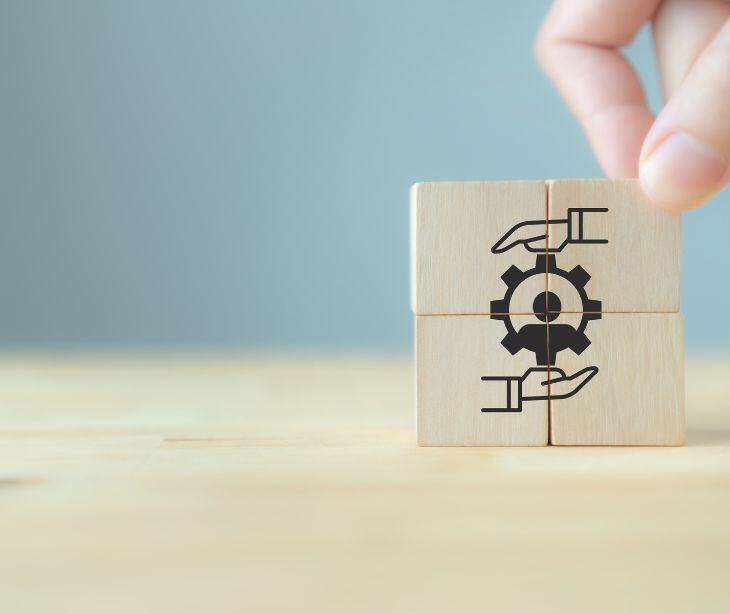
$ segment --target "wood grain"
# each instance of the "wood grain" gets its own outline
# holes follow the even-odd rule
[[[68,611],[77,614],[196,614],[200,612],[319,613],[425,612],[582,613],[612,614],[622,611],[722,614],[730,611],[730,377],[728,352],[690,356],[687,366],[687,445],[681,448],[566,447],[417,448],[413,412],[413,371],[410,357],[384,354],[99,354],[95,353],[0,353],[0,583],[4,611],[31,614]]]
[[[419,183],[411,188],[412,307],[415,314],[490,314],[490,301],[504,297],[506,288],[501,276],[513,264],[524,271],[535,267],[536,255],[519,246],[505,253],[493,255],[491,247],[516,224],[529,220],[538,221],[535,232],[545,234],[542,222],[546,216],[547,189],[544,181],[510,181],[506,182],[463,182]],[[544,276],[537,275],[524,283],[509,305],[509,313],[532,313],[535,296],[546,289]]]
[[[558,355],[557,366],[570,375],[587,366],[597,366],[599,370],[595,377],[573,397],[558,400],[551,398],[550,407],[551,443],[557,445],[681,445],[685,438],[684,415],[684,352],[682,316],[678,314],[603,314],[602,319],[591,322],[586,330],[592,344],[579,356],[566,349]],[[578,314],[562,314],[554,323],[567,322],[577,326]],[[551,397],[558,391],[551,385]]]
[[[602,312],[675,312],[679,311],[681,217],[679,213],[668,212],[648,203],[642,193],[637,180],[575,179],[548,181],[549,220],[569,219],[568,208],[608,208],[607,212],[587,213],[582,220],[584,239],[608,239],[607,245],[569,243],[556,257],[557,265],[567,271],[580,264],[589,274],[590,279],[585,287],[589,297],[602,301]],[[563,311],[582,311],[583,307],[578,294],[567,281],[556,275],[548,275],[548,288],[560,297]],[[556,248],[566,240],[567,225],[551,224],[549,242],[551,249]],[[572,227],[573,239],[577,239],[579,231],[578,216],[574,214]]]
[[[499,343],[505,335],[505,328],[501,321],[492,319],[488,316],[417,316],[416,336],[418,443],[424,446],[545,446],[548,440],[548,398],[522,403],[520,412],[483,412],[481,408],[518,408],[520,385],[516,382],[483,381],[481,376],[502,377],[520,377],[535,364],[534,354],[524,350],[513,356]],[[535,319],[532,315],[512,315],[516,328]],[[537,379],[547,382],[548,376],[546,372]],[[548,388],[544,386],[542,391],[547,398]],[[539,395],[539,381],[536,386]]]

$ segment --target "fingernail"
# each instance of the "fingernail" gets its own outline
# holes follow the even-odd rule
[[[684,132],[674,132],[664,139],[641,164],[639,174],[642,187],[648,198],[653,202],[668,209],[683,210],[699,204],[720,187],[728,168],[728,162],[722,154],[709,145]]]

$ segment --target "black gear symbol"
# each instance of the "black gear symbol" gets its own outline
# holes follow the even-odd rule
[[[591,343],[585,332],[588,322],[601,318],[602,301],[589,298],[584,288],[590,277],[587,271],[579,265],[568,271],[557,267],[555,255],[540,254],[536,258],[535,268],[523,271],[513,264],[501,277],[508,287],[503,298],[491,301],[491,319],[502,320],[507,330],[507,334],[502,341],[502,345],[513,355],[522,349],[526,349],[535,353],[537,364],[543,366],[554,366],[557,353],[565,349],[570,349],[577,354],[581,354]],[[535,299],[536,317],[544,323],[526,325],[516,331],[509,314],[509,306],[511,298],[518,286],[533,275],[542,275],[547,274],[556,275],[565,279],[575,288],[581,298],[582,308],[581,320],[577,328],[567,324],[550,324],[549,342],[545,344],[547,324],[559,316],[561,304],[558,296],[546,291]]]

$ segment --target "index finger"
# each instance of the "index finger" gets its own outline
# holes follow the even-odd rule
[[[639,78],[630,63],[620,52],[620,47],[629,43],[644,24],[651,19],[661,0],[556,0],[539,32],[535,47],[537,58],[546,73],[551,79],[581,124],[603,169],[609,177],[637,177],[641,145],[653,121]]]

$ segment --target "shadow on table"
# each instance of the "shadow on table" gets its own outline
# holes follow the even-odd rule
[[[730,446],[730,428],[721,428],[717,429],[703,428],[688,428],[687,433],[686,446],[709,446],[726,445]]]

